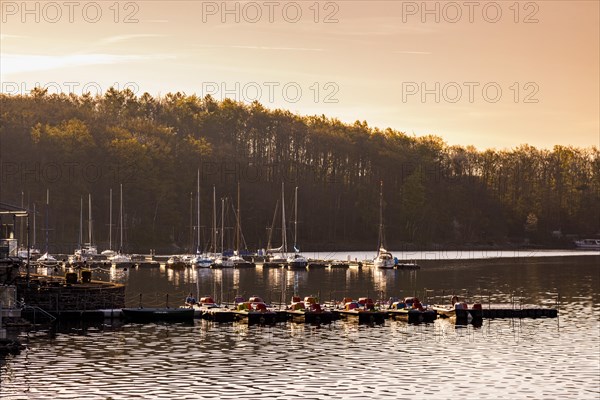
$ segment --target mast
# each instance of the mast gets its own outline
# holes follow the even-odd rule
[[[214,185],[213,188],[213,220],[212,239],[212,243],[213,253],[216,254],[217,252],[217,248],[216,217],[216,190]]]
[[[189,228],[190,226],[189,235],[189,241],[188,254],[192,252],[194,242],[193,227],[194,229],[193,220],[193,211],[194,197],[193,192],[190,192],[190,213]]]
[[[49,189],[47,189],[46,203],[45,222],[45,252],[48,253],[49,241],[49,235],[48,231],[49,219],[48,212],[49,214]]]
[[[223,198],[221,198],[221,244],[221,255],[223,255],[224,247],[224,212],[225,208],[224,207],[224,203],[225,199]]]
[[[119,253],[121,253],[123,248],[123,199],[123,195],[122,184],[120,184],[120,210],[119,214],[120,222],[120,244]]]
[[[92,218],[91,199],[91,194],[88,194],[88,242],[91,247],[92,244]]]
[[[384,245],[384,239],[383,218],[383,192],[382,194],[383,188],[383,183],[381,180],[380,185],[380,214],[379,235],[379,244],[377,252],[378,256],[379,255],[381,247],[385,246]]]
[[[20,232],[19,243],[19,247],[22,247],[24,242],[25,242],[25,238],[24,233],[25,233],[25,229],[24,222],[25,224],[24,218],[20,218],[20,227],[19,234]],[[24,209],[24,191],[22,191],[21,194],[21,209]]]
[[[285,214],[285,208],[284,187],[284,182],[282,182],[282,239],[283,253],[286,254],[287,252],[286,227]]]
[[[109,250],[112,250],[112,216],[113,212],[112,207],[112,188],[110,188],[109,194],[110,192],[109,209]]]
[[[35,213],[36,215],[35,207],[35,203],[33,203],[33,241],[31,244],[31,248],[34,249],[35,249],[35,230],[36,232],[35,223]]]
[[[31,246],[33,248],[35,248],[36,244],[36,205],[34,201],[33,206],[33,238]]]
[[[267,245],[267,250],[271,248],[272,247],[271,242],[272,244],[271,238],[272,240],[272,234],[274,230],[275,226],[276,218],[278,211],[279,204],[279,200],[277,200],[275,209],[271,226],[269,230],[268,242]]]
[[[201,238],[200,217],[200,172],[198,168],[197,191],[197,244],[196,253],[199,254],[201,253]]]
[[[295,207],[294,214],[294,243],[293,248],[294,246],[294,252],[296,252],[297,246],[297,212],[298,192],[298,188],[296,185],[295,190],[295,199],[294,203]]]
[[[79,249],[82,249],[83,235],[83,199],[81,195],[80,200],[80,223],[79,232],[78,245]]]
[[[240,224],[240,185],[238,180],[237,189],[237,200],[236,231],[236,248],[237,254],[239,257],[240,245],[240,229],[241,231]]]

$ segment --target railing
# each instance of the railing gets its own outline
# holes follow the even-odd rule
[[[34,306],[28,305],[21,303],[21,310],[23,311],[32,310],[33,312],[33,324],[36,325],[37,319],[37,314],[38,312],[48,320],[48,323],[53,323],[56,319],[56,317],[39,307],[38,306]]]

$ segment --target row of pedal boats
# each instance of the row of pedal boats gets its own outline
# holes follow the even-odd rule
[[[312,324],[327,324],[339,319],[355,320],[359,323],[381,324],[386,319],[403,320],[411,323],[432,322],[438,318],[454,317],[458,320],[476,320],[482,318],[482,306],[476,303],[470,306],[463,302],[457,302],[452,305],[424,305],[415,297],[407,297],[401,300],[391,298],[385,305],[363,296],[357,300],[345,298],[340,302],[320,304],[316,297],[308,296],[303,299],[295,295],[285,307],[277,307],[266,303],[261,297],[253,296],[247,299],[238,296],[233,303],[224,305],[219,304],[210,296],[205,296],[197,300],[188,298],[184,306],[169,309],[149,308],[126,308],[122,310],[124,318],[134,321],[151,321],[155,320],[188,321],[198,318],[219,322],[245,321],[249,324],[271,325],[280,322],[289,321]]]

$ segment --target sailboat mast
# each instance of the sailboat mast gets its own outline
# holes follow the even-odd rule
[[[124,229],[123,222],[123,193],[122,184],[120,184],[120,247],[119,252],[122,252],[123,248],[123,227]]]
[[[269,229],[269,234],[268,238],[267,249],[273,248],[272,247],[272,236],[275,226],[276,218],[278,211],[279,204],[279,200],[277,200],[275,209],[273,217],[272,223]]]
[[[49,189],[47,189],[46,203],[45,222],[45,252],[48,253],[49,234],[48,230],[49,220],[48,212],[49,214]]]
[[[285,213],[285,208],[284,187],[284,182],[282,182],[282,238],[283,254],[287,253],[286,228]]]
[[[20,229],[19,231],[20,235],[19,242],[19,246],[22,246],[24,242],[24,236],[25,230],[24,226],[25,218],[21,218],[20,221]],[[21,209],[24,209],[24,191],[22,191],[21,194]]]
[[[34,201],[33,206],[33,235],[32,248],[35,248],[36,244],[36,205]]]
[[[194,196],[193,192],[190,192],[190,211],[189,228],[190,226],[189,235],[189,241],[188,254],[192,252],[193,244],[194,244],[194,240],[193,227],[194,229],[193,220],[193,214],[194,216],[193,210],[194,200]]]
[[[91,194],[88,194],[88,241],[91,246],[92,243],[92,219],[91,200]]]
[[[109,195],[109,250],[112,250],[112,216],[113,212],[112,207],[113,207],[112,200],[112,188],[110,188]]]
[[[223,254],[224,246],[224,203],[225,199],[223,198],[221,198],[221,243],[221,254]]]
[[[295,190],[295,199],[294,203],[295,207],[294,214],[294,250],[296,253],[297,243],[297,212],[298,192],[298,188],[296,185]]]
[[[239,257],[240,245],[240,193],[240,185],[238,180],[237,189],[237,210],[236,231],[236,248],[237,254]]]
[[[80,250],[82,248],[83,234],[83,199],[84,198],[80,197],[80,224],[79,231],[78,246]]]
[[[201,253],[201,238],[200,217],[200,172],[198,168],[197,176],[198,174],[197,181],[197,246],[196,253],[199,254]]]
[[[213,188],[213,216],[212,243],[213,253],[217,253],[217,246],[216,239],[217,241],[216,226],[216,190],[214,185]]]
[[[377,252],[379,253],[382,246],[384,246],[383,229],[383,183],[381,180],[380,185],[380,214],[379,235],[379,244]]]

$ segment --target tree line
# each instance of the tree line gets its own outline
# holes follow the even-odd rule
[[[117,238],[120,183],[123,187],[126,251],[182,251],[196,248],[196,178],[200,170],[202,247],[208,246],[213,218],[213,186],[216,192],[218,221],[220,227],[221,199],[226,197],[226,246],[231,248],[238,181],[241,194],[240,214],[244,239],[250,249],[266,247],[276,205],[281,198],[281,181],[285,184],[286,218],[291,225],[294,187],[298,186],[298,242],[302,250],[374,249],[377,244],[379,219],[379,185],[383,182],[384,211],[387,245],[391,248],[520,243],[528,239],[531,243],[548,244],[566,234],[589,236],[600,232],[600,153],[597,147],[583,148],[560,146],[542,150],[525,144],[508,150],[478,150],[472,146],[450,146],[437,136],[414,137],[390,128],[378,129],[358,120],[352,125],[324,116],[301,116],[285,110],[270,110],[255,102],[250,104],[172,92],[160,98],[111,89],[102,96],[55,94],[37,88],[27,95],[0,95],[0,139],[1,175],[0,202],[37,207],[38,247],[42,246],[47,216],[51,249],[71,251],[78,241],[82,197],[84,217],[87,221],[87,195],[91,194],[94,241],[102,247],[108,246],[109,228]],[[109,227],[109,190],[113,189],[113,227]],[[275,246],[280,236],[280,221],[272,233]],[[47,189],[51,192],[49,206],[45,206]]]

